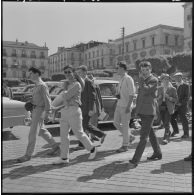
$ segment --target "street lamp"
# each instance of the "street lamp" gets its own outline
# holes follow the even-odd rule
[[[121,31],[122,35],[122,60],[124,60],[124,42],[125,28],[123,26],[121,29],[122,33]]]

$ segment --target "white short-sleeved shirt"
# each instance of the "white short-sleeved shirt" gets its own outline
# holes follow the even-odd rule
[[[127,107],[129,100],[129,96],[132,95],[130,96],[135,96],[136,91],[134,83],[134,81],[131,76],[129,76],[126,72],[125,74],[121,79],[118,87],[118,91],[120,94],[120,98],[117,103],[117,106],[123,107]]]

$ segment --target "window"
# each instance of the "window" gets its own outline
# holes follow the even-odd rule
[[[102,57],[104,54],[104,50],[102,48]]]
[[[99,59],[97,59],[97,68],[99,68]]]
[[[6,59],[3,59],[3,65],[6,65]]]
[[[99,55],[99,50],[97,50],[97,58]]]
[[[134,50],[138,49],[137,48],[137,40],[133,40]]]
[[[151,38],[152,46],[156,45],[155,44],[155,37],[153,35]]]
[[[23,66],[26,65],[26,61],[24,60],[22,60],[22,64]]]
[[[89,56],[89,60],[91,58],[90,51],[89,54],[88,53]]]
[[[32,64],[32,66],[35,66],[35,61],[33,59]]]
[[[178,35],[175,35],[175,46],[178,46]]]
[[[142,39],[142,48],[145,48],[145,39]]]
[[[165,44],[168,45],[169,41],[169,35],[167,33],[165,36]]]
[[[93,59],[95,56],[95,51],[93,51]]]
[[[119,50],[119,56],[122,52],[122,48],[121,45],[118,46]]]
[[[6,56],[7,55],[6,50],[4,47],[3,52],[3,56]]]
[[[85,60],[87,60],[87,54],[85,54]]]
[[[129,52],[129,42],[125,43],[126,48],[126,52]]]
[[[41,66],[44,66],[44,61],[41,61]]]
[[[42,58],[46,57],[44,55],[44,52],[40,52],[40,57]]]
[[[104,67],[104,59],[102,57],[101,60],[102,67]]]

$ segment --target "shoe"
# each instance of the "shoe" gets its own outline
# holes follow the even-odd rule
[[[92,150],[94,151],[92,152],[90,152],[89,158],[87,159],[92,160],[95,158],[97,152],[97,148],[95,146]]]
[[[106,134],[105,134],[99,139],[101,139],[100,143],[103,144],[104,140],[105,140]]]
[[[154,154],[151,156],[146,158],[149,160],[158,160],[162,159],[162,154]]]
[[[128,146],[123,146],[115,151],[118,153],[123,152],[129,151],[128,150]]]
[[[177,134],[179,134],[179,132],[173,132],[171,135],[171,137],[173,137]]]
[[[130,165],[134,166],[132,167],[134,168],[138,166],[139,165],[131,160],[129,160]]]
[[[184,161],[192,161],[192,155],[187,156],[189,157],[184,158]]]
[[[60,147],[58,146],[54,147],[53,149],[46,154],[48,155],[54,155],[59,149],[60,151]]]
[[[92,142],[95,141],[99,141],[99,140],[95,135],[91,134],[90,139]]]
[[[17,163],[22,163],[30,160],[31,158],[31,156],[28,156],[26,155],[22,157],[17,159],[16,160]]]
[[[58,160],[53,162],[52,164],[54,165],[67,164],[69,163],[69,159],[65,159],[59,158]]]
[[[168,144],[168,140],[165,139],[161,142],[165,145]]]
[[[185,135],[185,133],[182,137],[181,135],[181,138],[189,138],[189,135]]]

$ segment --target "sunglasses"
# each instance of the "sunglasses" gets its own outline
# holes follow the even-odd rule
[[[65,74],[71,74],[73,72],[69,71],[64,71]]]

